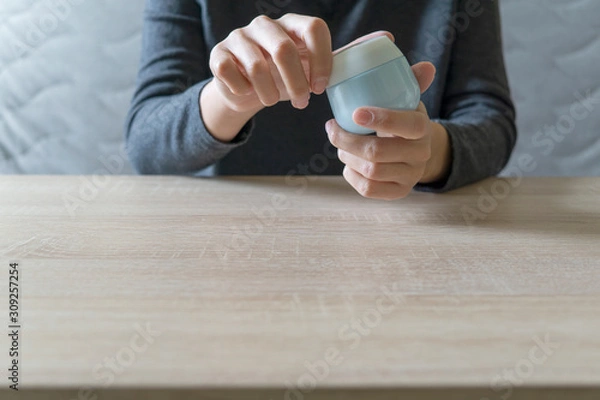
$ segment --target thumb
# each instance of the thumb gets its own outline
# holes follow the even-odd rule
[[[433,82],[435,78],[436,72],[436,68],[432,63],[428,62],[421,62],[412,66],[412,70],[419,84],[422,93],[426,92]]]

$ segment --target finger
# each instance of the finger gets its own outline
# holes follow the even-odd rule
[[[431,157],[431,145],[426,141],[408,140],[397,137],[387,137],[367,136],[357,135],[347,132],[341,128],[335,120],[330,120],[325,126],[330,142],[338,149],[343,150],[365,160],[378,163],[388,163],[399,162],[409,164],[419,164],[428,161]]]
[[[343,150],[338,150],[338,157],[340,161],[353,170],[359,173],[364,177],[371,180],[381,182],[393,182],[403,184],[414,184],[420,180],[422,176],[418,168],[415,168],[408,164],[402,163],[378,163],[365,160]]]
[[[234,32],[235,36],[230,41],[228,48],[235,56],[239,63],[246,78],[248,79],[259,98],[262,104],[268,107],[274,105],[279,102],[280,95],[271,73],[268,61],[260,48],[240,30]]]
[[[335,120],[331,120],[326,124],[326,128],[329,139],[336,148],[343,150],[363,159],[372,162],[382,163],[401,162],[411,164],[426,161],[430,158],[430,145],[424,141],[408,140],[397,137],[383,137],[356,135],[343,130]]]
[[[411,111],[395,110],[372,107],[362,107],[354,111],[353,117],[354,121],[359,125],[373,130],[379,133],[389,134],[411,140],[419,140],[429,135],[430,131],[430,121],[423,107],[418,111]]]
[[[303,109],[307,107],[310,99],[310,87],[304,71],[298,49],[294,42],[282,27],[266,16],[262,16],[255,19],[250,26],[247,33],[254,42],[268,53],[275,64],[293,104],[295,108]]]
[[[343,51],[360,43],[373,39],[377,37],[386,36],[395,43],[395,38],[392,33],[391,33],[387,31],[377,31],[359,38],[339,49],[334,52],[334,55],[339,53]]]
[[[223,97],[226,103],[232,110],[239,111],[248,111],[245,107],[249,104],[253,104],[252,108],[256,107],[255,105],[260,102],[258,97],[254,90],[247,94],[238,96],[233,94],[230,90],[222,81],[218,79],[214,79],[214,85],[216,89]]]
[[[359,173],[347,166],[343,170],[343,175],[347,182],[360,194],[364,197],[368,198],[384,200],[392,200],[406,197],[413,188],[392,182],[380,182],[371,180],[366,178]]]
[[[421,62],[412,66],[412,70],[419,84],[422,93],[426,92],[433,82],[435,78],[436,72],[436,68],[432,63],[428,62]]]
[[[232,53],[220,46],[216,46],[211,53],[210,60],[210,68],[214,76],[219,80],[226,85],[230,92],[237,96],[249,94],[253,90],[250,82],[244,77],[239,68]]]
[[[328,26],[326,22],[319,18],[307,17],[295,14],[288,14],[278,20],[278,22],[287,32],[292,33],[306,45],[308,52],[310,67],[310,82],[311,90],[317,94],[322,94],[325,90],[328,84],[332,69],[333,62],[332,43],[331,34]]]

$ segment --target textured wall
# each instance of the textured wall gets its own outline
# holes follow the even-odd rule
[[[507,169],[513,172],[519,169],[518,159],[524,155],[530,156],[535,160],[536,168],[527,175],[548,175],[552,176],[593,175],[600,176],[600,0],[501,0],[503,15],[506,56],[513,97],[518,107],[518,122],[520,134],[516,150]],[[595,99],[582,102],[581,99],[591,96]]]
[[[90,174],[103,169],[107,159],[111,158],[114,172],[130,172],[120,149],[123,139],[123,121],[131,97],[138,65],[143,0],[1,0],[0,8],[0,173],[51,173]]]

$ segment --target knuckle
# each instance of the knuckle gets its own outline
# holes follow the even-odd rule
[[[362,166],[362,168],[361,172],[363,176],[369,179],[376,179],[379,177],[380,173],[380,168],[378,164],[371,162],[364,162]]]
[[[294,55],[297,51],[296,45],[290,40],[280,40],[274,48],[272,56],[274,60],[278,63],[284,62],[290,60]]]
[[[211,68],[213,72],[213,75],[221,79],[223,79],[231,69],[231,64],[228,58],[218,58],[211,63]]]
[[[224,50],[223,48],[224,46],[222,42],[217,44],[213,47],[213,48],[210,53],[210,59],[212,60],[217,57],[218,57],[220,53]]]
[[[244,28],[239,28],[232,31],[231,31],[226,40],[231,41],[237,41],[245,38]]]
[[[286,13],[280,17],[277,21],[285,21],[296,15],[297,14],[291,13]]]
[[[338,157],[345,157],[339,149],[340,145],[340,134],[338,129],[334,127],[330,128],[329,136],[331,144],[338,148]]]
[[[392,119],[390,117],[389,112],[382,112],[379,110],[373,112],[374,119],[373,121],[373,125],[388,130],[393,130],[393,127],[394,128]]]
[[[210,62],[212,63],[222,58],[225,50],[225,47],[223,43],[217,43],[212,49],[210,53]]]
[[[377,141],[369,141],[365,146],[364,150],[364,154],[367,161],[374,162],[378,161],[381,158],[382,154],[382,149],[380,145],[379,145]]]
[[[311,18],[308,22],[306,29],[307,33],[312,34],[319,34],[323,32],[325,32],[329,29],[327,24],[323,19],[319,18]]]
[[[253,20],[250,25],[252,26],[253,25],[264,26],[264,24],[267,24],[273,22],[273,20],[267,16],[265,15],[260,15],[253,19]]]
[[[263,74],[268,70],[268,66],[266,62],[263,60],[253,60],[248,64],[246,68],[246,73],[247,71],[248,75],[254,78]]]

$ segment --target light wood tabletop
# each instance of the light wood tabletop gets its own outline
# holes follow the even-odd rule
[[[80,177],[0,176],[0,242],[4,324],[9,333],[1,339],[2,369],[10,368],[9,274],[16,269],[19,277],[18,330],[19,388],[54,394],[63,399],[126,398],[134,392],[141,398],[199,398],[305,399],[339,398],[397,398],[401,392],[413,398],[467,399],[600,398],[600,178],[490,180],[446,194],[414,193],[402,201],[386,202],[363,199],[339,177],[319,177],[198,179],[178,177]],[[10,379],[0,389],[0,396],[8,399]]]

